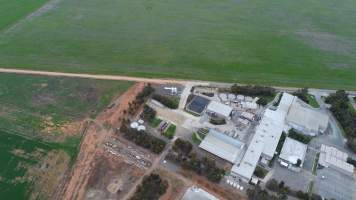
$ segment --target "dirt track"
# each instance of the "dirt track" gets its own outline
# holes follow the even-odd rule
[[[104,80],[111,80],[124,81],[143,82],[157,84],[185,84],[189,81],[184,80],[168,79],[154,79],[148,78],[132,77],[128,76],[110,75],[102,75],[86,74],[68,73],[56,72],[42,71],[28,70],[12,69],[0,68],[0,73],[12,73],[19,74],[38,75],[49,76],[62,77],[83,78],[95,79]]]
[[[60,192],[55,195],[53,199],[62,199],[69,200],[80,199],[84,199],[89,178],[91,173],[95,166],[95,156],[103,153],[101,146],[108,137],[113,133],[111,128],[108,130],[103,127],[103,123],[108,123],[112,126],[119,126],[120,122],[118,119],[124,115],[124,110],[127,109],[129,104],[144,87],[144,83],[137,83],[128,90],[115,101],[116,103],[114,107],[99,114],[96,120],[92,121],[87,130],[85,134],[80,147],[80,151],[76,162],[66,183]]]

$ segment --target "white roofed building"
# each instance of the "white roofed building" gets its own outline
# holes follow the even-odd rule
[[[209,105],[207,107],[207,111],[213,113],[214,113],[220,117],[226,118],[230,117],[232,110],[233,110],[232,107],[229,106],[219,102],[215,101],[211,101]]]
[[[291,106],[290,107],[286,120],[287,124],[293,128],[303,133],[308,135],[315,136],[319,134],[320,133],[324,133],[328,127],[329,119],[328,115],[314,110],[297,98],[295,98]]]
[[[220,200],[214,196],[206,191],[202,189],[195,186],[190,186],[192,187],[189,187],[182,198],[182,200]]]
[[[243,156],[245,144],[242,142],[238,140],[219,132],[215,130],[211,129],[207,135],[204,139],[200,144],[199,147],[223,159],[228,161],[233,164],[238,163],[240,162]]]
[[[354,166],[348,163],[347,162],[348,155],[334,147],[329,146],[322,144],[321,146],[319,160],[319,164],[322,166],[326,167],[330,167],[341,172],[352,176],[354,172]]]
[[[288,166],[287,167],[295,171],[300,171],[303,165],[307,150],[307,145],[304,144],[298,141],[291,138],[287,137],[284,143],[280,153],[279,158],[281,163],[283,162],[288,164]],[[300,159],[299,163],[300,162],[299,166],[297,166],[298,162]]]

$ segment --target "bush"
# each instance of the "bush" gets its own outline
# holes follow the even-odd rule
[[[331,104],[331,106],[330,110],[338,121],[342,127],[345,133],[348,140],[347,144],[352,151],[356,152],[356,113],[351,110],[350,108],[348,96],[346,92],[342,90],[340,90],[326,98],[325,102]]]
[[[293,129],[292,128],[289,132],[288,137],[292,138],[301,142],[305,144],[308,144],[313,138],[312,136],[308,136],[308,135],[301,134],[297,132]]]
[[[258,99],[256,103],[261,106],[266,106],[268,104],[268,100],[266,98],[262,97]]]
[[[145,121],[150,122],[154,120],[156,115],[156,111],[150,107],[146,105],[144,105],[144,108],[142,113],[141,116]]]
[[[164,136],[165,136],[170,139],[173,139],[174,135],[175,135],[176,127],[175,125],[171,124],[164,134]]]
[[[226,124],[226,120],[224,118],[212,117],[211,117],[209,121],[211,124],[216,125],[222,125]]]
[[[177,139],[176,139],[172,148],[175,151],[179,153],[181,153],[186,156],[190,153],[193,147],[191,143],[188,141],[183,140],[179,138]]]
[[[134,196],[129,199],[132,200],[158,200],[166,191],[168,187],[168,182],[164,180],[162,180],[160,176],[157,174],[151,174],[143,179],[142,183],[138,187]]]
[[[236,94],[240,94],[248,96],[258,96],[273,97],[275,94],[275,89],[270,87],[260,86],[254,85],[256,86],[247,85],[249,86],[239,86],[236,84],[232,86],[231,87],[230,89],[232,93]]]
[[[157,101],[161,103],[165,106],[171,109],[177,109],[179,105],[179,99],[175,97],[169,97],[157,94],[154,94],[152,98]]]
[[[350,157],[348,157],[347,160],[348,163],[354,165],[352,166],[356,167],[356,160],[355,160]]]
[[[276,149],[277,155],[280,155],[280,153],[284,144],[285,140],[287,136],[288,135],[284,132],[283,131],[279,141]]]
[[[308,93],[308,89],[306,88],[302,88],[304,89],[301,89],[293,93],[293,95],[298,97],[300,99],[309,104]]]
[[[167,159],[168,159],[177,163],[178,164],[180,164],[182,168],[193,171],[198,174],[204,176],[209,180],[213,182],[219,182],[225,174],[225,170],[221,169],[217,167],[216,166],[214,161],[207,159],[209,158],[198,159],[195,153],[191,152],[192,150],[192,145],[190,142],[182,140],[179,137],[175,142],[172,148],[172,149],[175,153],[173,154],[171,153],[167,155]]]
[[[120,130],[123,134],[124,138],[125,138],[144,148],[148,149],[154,153],[158,154],[162,152],[166,146],[166,142],[160,139],[148,134],[147,133],[143,131],[139,131],[135,129],[133,129],[129,127],[124,123],[123,124],[120,129]]]
[[[258,165],[255,169],[254,174],[256,176],[259,178],[263,178],[267,175],[268,171],[263,168],[259,166]]]
[[[278,96],[278,98],[276,102],[274,102],[273,106],[277,107],[278,106],[279,106],[281,99],[283,95],[283,93],[279,93]]]
[[[268,180],[266,184],[266,188],[272,191],[277,192],[279,191],[279,186],[278,181],[274,179],[269,179],[271,180]]]

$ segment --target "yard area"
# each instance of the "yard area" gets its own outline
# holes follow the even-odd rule
[[[148,1],[112,0],[103,1],[95,0],[60,0],[44,12],[39,13],[29,20],[25,20],[6,34],[0,33],[0,67],[5,67],[57,71],[129,75],[148,77],[164,77],[189,79],[281,85],[286,86],[356,89],[355,77],[356,73],[356,47],[354,23],[356,15],[356,1],[343,0],[337,4],[331,0],[300,1],[278,0],[271,2],[261,0],[253,1],[232,0],[224,1],[200,0],[194,1],[152,0]],[[0,11],[0,19],[8,18],[15,14]],[[14,0],[0,0],[1,4],[15,4]],[[35,1],[37,5],[25,10],[33,10],[45,0]],[[30,5],[33,0],[21,5],[25,7]],[[11,24],[15,21],[1,23]]]

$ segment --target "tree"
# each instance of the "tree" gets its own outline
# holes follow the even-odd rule
[[[292,94],[296,96],[297,96],[297,97],[307,103],[309,103],[308,96],[308,89],[306,88],[304,88],[302,89],[298,90]]]
[[[267,99],[263,97],[261,97],[261,99],[260,97],[256,103],[260,105],[261,106],[266,106],[268,103]]]
[[[300,167],[302,162],[300,159],[298,159],[296,165],[298,167]]]

